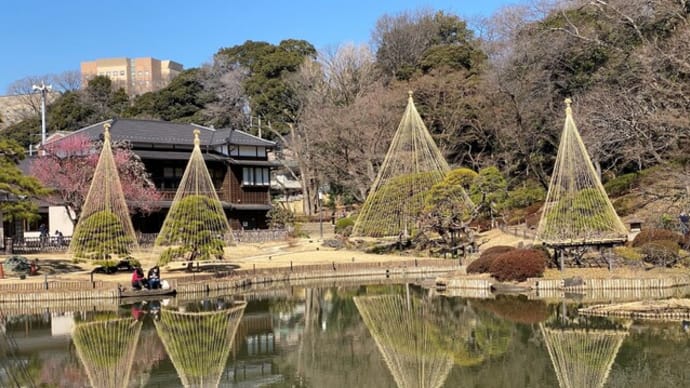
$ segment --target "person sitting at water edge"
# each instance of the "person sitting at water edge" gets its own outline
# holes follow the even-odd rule
[[[148,284],[147,280],[144,276],[143,271],[141,267],[136,267],[133,272],[131,281],[132,287],[132,288],[136,290],[140,290],[143,288],[148,288]]]
[[[160,270],[158,266],[157,265],[153,267],[148,271],[148,284],[150,289],[156,289],[160,288]]]

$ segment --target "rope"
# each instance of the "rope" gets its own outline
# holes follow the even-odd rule
[[[434,314],[427,304],[421,303],[415,299],[411,299],[409,305],[401,295],[382,295],[384,296],[354,297],[353,299],[365,323],[376,343],[398,387],[430,388],[443,386],[453,364],[452,357],[432,340],[433,325],[429,324],[428,319]]]
[[[112,150],[109,132],[110,124],[104,124],[104,131],[105,136],[103,146],[79,220],[69,246],[69,252],[75,256],[97,260],[111,259],[112,254],[123,258],[138,250],[137,240],[123,192]]]
[[[623,241],[627,240],[627,230],[615,211],[593,165],[573,119],[570,99],[566,99],[566,117],[552,176],[536,236],[536,240],[549,244],[559,245],[563,244],[593,242],[601,243]]]
[[[234,241],[231,229],[200,149],[198,137],[199,131],[195,130],[195,140],[194,147],[169,211],[155,243],[156,246],[181,247],[186,252],[190,252],[200,258],[208,259],[223,255],[223,246]]]
[[[552,329],[540,324],[540,329],[543,336],[561,388],[603,387],[607,379],[616,356],[624,339],[628,335],[627,331],[612,330]]]
[[[430,189],[436,184],[442,181],[450,168],[435,143],[416,109],[410,92],[406,109],[373,185],[353,227],[353,236],[365,236],[376,237],[410,235],[417,229],[417,221],[423,208]],[[457,198],[471,206],[471,202],[462,188],[462,198]]]
[[[104,388],[127,387],[129,383],[130,374],[142,325],[141,321],[137,321],[132,318],[125,318],[79,324],[73,330],[73,339],[78,356],[85,368],[91,385],[97,388]]]
[[[155,322],[156,329],[171,360],[182,382],[185,387],[217,387],[219,383],[227,362],[236,332],[246,306],[246,301],[230,309],[208,312],[182,312],[165,309],[161,310],[161,319]]]

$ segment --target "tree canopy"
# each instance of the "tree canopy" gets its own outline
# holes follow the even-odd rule
[[[24,152],[21,146],[10,140],[6,139],[0,139],[0,193],[8,194],[9,202],[0,201],[0,211],[7,217],[14,219],[32,219],[37,217],[37,205],[31,199],[37,198],[45,195],[50,191],[43,187],[36,178],[24,175],[17,165],[24,157]]]

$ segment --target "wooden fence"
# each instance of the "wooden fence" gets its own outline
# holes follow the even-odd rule
[[[406,276],[415,274],[430,275],[449,271],[458,268],[458,260],[431,260],[425,259],[393,262],[355,263],[334,263],[322,265],[298,265],[286,267],[263,269],[222,270],[211,273],[192,273],[187,275],[166,279],[179,293],[192,292],[204,292],[224,290],[232,290],[254,284],[298,280],[340,278],[357,276],[362,277],[371,277]],[[13,302],[45,300],[86,299],[117,297],[117,286],[122,282],[81,280],[63,281],[46,276],[40,281],[31,281],[0,284],[0,302]]]

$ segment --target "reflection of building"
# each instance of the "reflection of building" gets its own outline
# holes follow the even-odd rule
[[[273,316],[267,312],[253,312],[244,315],[236,333],[231,366],[226,370],[224,378],[221,383],[233,384],[233,386],[261,386],[276,383],[284,380],[283,376],[279,373],[272,360],[278,352],[276,348],[276,339],[274,333]]]
[[[170,60],[159,60],[151,57],[133,58],[120,57],[116,58],[98,59],[93,61],[81,62],[82,87],[86,87],[89,80],[97,76],[105,76],[111,79],[113,86],[124,88],[127,93],[131,95],[136,95],[158,90],[164,87],[176,76],[183,71],[183,65]]]

